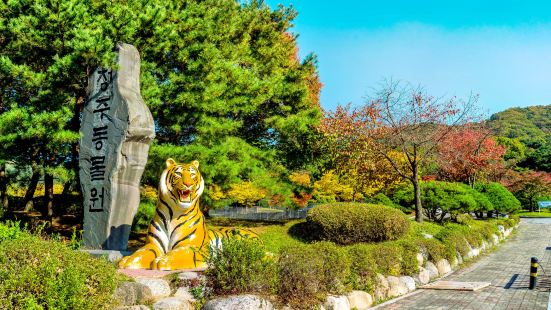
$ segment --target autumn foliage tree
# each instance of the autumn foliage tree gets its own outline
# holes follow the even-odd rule
[[[532,212],[535,210],[538,198],[550,195],[551,193],[551,173],[531,171],[525,171],[527,172],[518,173],[514,178],[510,179],[507,185],[509,189],[522,204],[524,208],[528,208]]]
[[[497,144],[495,140],[491,137],[491,132],[483,128],[479,128],[471,125],[458,127],[451,131],[442,139],[437,148],[438,160],[442,176],[447,180],[467,183],[473,188],[478,177],[482,175],[491,173],[503,165],[503,157],[506,151],[505,147]]]
[[[379,91],[359,110],[364,126],[357,130],[365,131],[372,140],[371,148],[388,162],[398,174],[412,183],[414,190],[416,221],[422,222],[422,207],[420,183],[422,171],[433,158],[440,142],[447,137],[455,126],[461,125],[471,120],[474,107],[477,97],[471,97],[465,101],[453,97],[449,99],[438,98],[428,95],[423,89],[406,84],[391,81]],[[389,154],[394,151],[400,153],[407,159],[405,167]]]
[[[341,183],[345,183],[352,191],[351,196],[353,201],[364,196],[370,196],[401,181],[401,177],[392,169],[388,162],[381,160],[380,155],[373,151],[372,146],[373,142],[365,129],[368,125],[363,110],[353,110],[349,104],[345,106],[338,106],[334,112],[326,112],[322,121],[321,129],[327,139],[328,151],[331,161],[331,165],[337,173]],[[394,159],[401,167],[405,162],[405,158],[395,151],[390,151],[388,156]]]

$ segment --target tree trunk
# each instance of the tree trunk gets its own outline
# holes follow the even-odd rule
[[[79,142],[77,141],[71,145],[71,162],[72,168],[75,174],[75,182],[76,182],[74,190],[78,192],[81,196],[82,195],[81,191],[81,187],[79,173],[79,161],[78,163],[79,155]],[[85,99],[85,90],[81,90],[84,92],[77,100],[73,110],[73,115],[71,121],[71,128],[73,131],[78,133],[80,128],[80,115],[84,105]],[[87,76],[89,76],[90,71],[87,67]]]
[[[32,168],[32,174],[30,182],[24,197],[23,202],[25,205],[24,211],[28,211],[32,210],[33,206],[33,199],[40,177],[40,171],[35,163],[33,163]]]
[[[6,166],[7,165],[4,164],[0,165],[0,204],[1,202],[0,209],[0,217],[2,216],[4,212],[8,210],[9,206],[9,203],[7,191],[7,183]]]
[[[50,218],[51,218],[53,214],[53,197],[54,199],[53,190],[53,177],[51,174],[45,173],[44,179],[45,191],[44,200],[45,214],[42,214]]]
[[[412,177],[411,181],[413,184],[414,189],[415,207],[416,210],[415,215],[415,220],[420,223],[423,221],[423,217],[422,212],[423,210],[421,200],[421,192],[420,185],[418,168],[416,164],[414,164],[413,167],[413,179]]]

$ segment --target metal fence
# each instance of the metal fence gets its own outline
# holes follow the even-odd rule
[[[305,218],[309,209],[311,209],[314,205],[309,206],[298,210],[294,210],[279,208],[253,207],[249,208],[237,207],[226,207],[222,209],[213,210],[209,210],[209,215],[212,217],[221,217],[235,219],[239,219],[263,221],[275,221],[297,219]]]

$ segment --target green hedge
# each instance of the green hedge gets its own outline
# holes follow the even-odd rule
[[[345,249],[330,242],[319,242],[311,245],[290,246],[283,249],[280,254],[279,265],[279,295],[286,301],[295,307],[300,307],[300,305],[312,305],[322,300],[328,294],[342,294],[350,288],[347,284],[349,280],[350,270],[350,259]]]
[[[216,284],[215,290],[222,294],[251,292],[272,294],[276,292],[282,302],[298,309],[310,309],[321,302],[327,294],[343,294],[350,290],[361,290],[373,293],[378,273],[385,275],[415,275],[419,270],[416,255],[420,253],[426,253],[430,261],[436,262],[442,259],[455,260],[458,251],[464,257],[471,247],[479,247],[483,240],[492,241],[492,234],[498,234],[497,225],[509,226],[518,223],[518,218],[480,221],[471,219],[464,224],[449,223],[444,225],[428,222],[420,223],[412,222],[408,232],[397,240],[374,243],[360,243],[342,246],[328,241],[288,245],[282,248],[278,256],[263,255],[259,244],[240,241],[231,242],[229,247],[225,247],[223,251],[209,258],[210,269],[207,273],[208,278],[214,275],[222,276],[227,288],[240,287],[238,291],[229,289],[219,290],[220,284]],[[426,239],[425,234],[432,234],[433,238]],[[208,282],[212,283],[220,278],[213,278]],[[263,283],[263,285],[254,285],[254,283]]]
[[[322,240],[332,241],[339,244],[351,244],[359,242],[377,242],[389,240],[395,240],[402,236],[407,232],[410,222],[406,215],[402,212],[396,209],[387,206],[370,204],[356,203],[331,203],[317,206],[309,211],[306,220],[311,234],[318,237]]]
[[[86,253],[73,250],[64,244],[56,241],[44,240],[39,237],[23,232],[4,234],[5,231],[14,231],[13,225],[6,229],[6,225],[0,224],[0,287],[0,309],[109,309],[113,307],[112,295],[119,280],[114,266],[108,262],[94,258]]]

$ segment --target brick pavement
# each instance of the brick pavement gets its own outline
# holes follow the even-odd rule
[[[551,276],[547,278],[539,269],[539,280],[538,287],[534,290],[528,290],[530,257],[537,256],[543,267],[551,275],[551,249],[546,251],[546,247],[551,246],[551,219],[522,219],[517,233],[504,243],[492,253],[483,257],[478,261],[470,266],[459,271],[446,278],[446,280],[457,281],[480,281],[491,282],[491,286],[476,292],[441,290],[424,290],[385,306],[379,307],[381,309],[492,309],[498,310],[513,309],[547,309]]]

